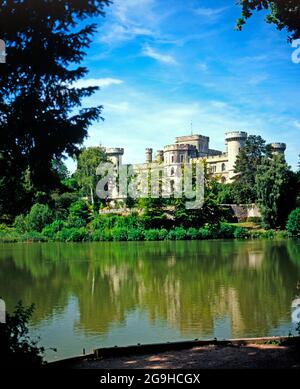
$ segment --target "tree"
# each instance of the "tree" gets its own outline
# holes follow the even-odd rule
[[[81,189],[82,189],[83,195],[89,198],[92,205],[94,205],[96,201],[95,191],[99,178],[96,174],[96,170],[100,164],[107,161],[107,158],[105,153],[105,149],[100,146],[96,147],[91,147],[82,149],[78,157],[77,162],[77,168],[75,176]]]
[[[238,203],[250,203],[255,201],[256,197],[256,193],[254,188],[256,172],[261,164],[262,160],[267,154],[267,147],[264,140],[259,136],[252,135],[247,138],[244,147],[240,151],[236,161],[235,168],[235,173],[237,174],[235,177],[235,187],[234,191],[236,195],[236,199]]]
[[[241,30],[247,19],[248,19],[253,15],[253,11],[260,11],[264,10],[269,11],[265,19],[267,23],[271,23],[276,25],[277,29],[282,30],[286,28],[289,34],[289,41],[291,41],[300,38],[300,0],[249,0],[239,0],[239,2],[242,7],[242,12],[241,16],[237,21],[237,29]]]
[[[267,228],[285,227],[286,220],[289,213],[294,207],[295,203],[295,175],[289,168],[282,155],[275,155],[271,158],[264,158],[256,173],[256,179],[255,188],[257,196],[257,202],[261,212],[264,225]]]
[[[300,238],[300,208],[295,208],[290,214],[288,218],[288,223],[287,221],[286,229],[289,234],[294,237]]]
[[[52,169],[52,160],[60,160],[64,154],[72,156],[79,152],[79,147],[87,136],[88,128],[93,121],[101,119],[102,106],[81,109],[82,98],[90,96],[99,88],[95,87],[79,88],[75,83],[87,74],[87,69],[79,65],[85,56],[85,51],[90,45],[92,36],[96,30],[96,24],[83,24],[89,17],[104,16],[104,6],[111,4],[110,0],[66,0],[62,1],[44,0],[29,1],[18,0],[10,1],[0,0],[0,37],[6,42],[7,63],[0,67],[0,131],[1,136],[0,157],[0,168],[4,167],[5,179],[4,185],[0,184],[0,197],[10,193],[14,199],[18,192],[18,184],[21,180],[23,172],[29,167],[33,188],[46,192],[50,188],[55,187],[57,178]]]
[[[27,308],[23,307],[21,303],[18,303],[13,314],[6,314],[6,324],[0,324],[0,353],[2,368],[29,368],[42,366],[43,358],[44,348],[38,347],[36,342],[31,340],[28,335],[28,322],[33,312],[34,306],[31,306]]]

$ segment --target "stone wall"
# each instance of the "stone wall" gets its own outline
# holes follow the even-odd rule
[[[223,204],[224,207],[229,208],[233,211],[232,212],[239,222],[245,221],[249,218],[260,218],[261,214],[256,204],[239,204],[241,205],[233,204]]]

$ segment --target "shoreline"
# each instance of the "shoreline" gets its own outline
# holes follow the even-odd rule
[[[130,369],[149,368],[156,369],[181,368],[185,365],[185,368],[257,368],[257,364],[262,368],[293,368],[300,369],[300,336],[277,337],[248,338],[221,340],[199,340],[150,344],[141,344],[122,347],[115,347],[96,349],[90,354],[78,356],[48,363],[44,368],[91,369]],[[278,366],[271,364],[280,362]]]

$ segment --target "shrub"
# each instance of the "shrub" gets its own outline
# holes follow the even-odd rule
[[[92,234],[92,240],[96,242],[103,241],[112,241],[112,235],[110,231],[108,230],[95,230]]]
[[[286,229],[290,236],[298,238],[300,238],[300,208],[297,208],[291,212],[288,218],[288,223],[287,221]]]
[[[158,241],[160,238],[160,231],[157,229],[149,229],[144,231],[144,237],[146,241]]]
[[[19,234],[15,232],[5,233],[1,232],[0,235],[0,242],[3,243],[15,243],[19,241],[20,241],[20,236]]]
[[[187,230],[187,237],[192,240],[197,240],[199,237],[199,230],[195,228],[191,227]]]
[[[20,215],[16,217],[13,224],[15,228],[18,233],[24,233],[28,231],[29,229],[28,217],[24,215]]]
[[[30,231],[20,236],[19,240],[23,241],[24,242],[46,242],[47,240],[47,239],[43,234],[36,231]]]
[[[144,235],[142,230],[137,228],[129,228],[127,232],[128,234],[128,240],[131,241],[140,241],[144,239]]]
[[[210,230],[206,228],[200,228],[198,231],[198,238],[202,240],[209,239],[213,238],[212,237],[212,234]]]
[[[86,225],[86,221],[85,219],[78,216],[73,215],[69,215],[65,223],[65,226],[68,228],[78,228],[85,227]]]
[[[126,241],[127,239],[127,230],[126,228],[122,228],[114,227],[111,232],[114,241]]]
[[[237,227],[234,232],[234,237],[237,239],[246,239],[250,237],[250,235],[249,231],[245,228]]]
[[[90,213],[88,205],[85,201],[81,200],[78,200],[71,204],[71,205],[69,208],[69,215],[72,219],[72,217],[79,218],[85,220],[87,220],[89,217]]]
[[[28,224],[29,230],[41,232],[44,227],[52,222],[53,218],[53,216],[52,212],[48,206],[49,205],[38,204],[34,204],[31,209],[30,212],[26,218],[28,218]]]
[[[106,228],[111,229],[115,226],[116,220],[116,216],[108,215],[98,215],[90,222],[89,226],[90,226],[92,230],[102,230]]]
[[[173,240],[183,240],[187,238],[188,237],[187,234],[186,230],[182,227],[177,227],[169,231],[168,238],[168,239]]]
[[[274,239],[275,237],[275,231],[273,230],[267,230],[269,231],[265,231],[263,234],[263,237],[266,239]]]
[[[160,229],[159,232],[159,240],[166,240],[168,236],[168,230],[163,228],[164,229]]]
[[[221,224],[219,228],[218,235],[219,238],[228,239],[234,238],[235,229],[237,229],[233,226],[228,224]]]
[[[35,307],[31,306],[27,308],[23,307],[20,302],[16,307],[14,313],[6,315],[6,325],[0,325],[0,342],[1,346],[0,351],[0,358],[2,362],[2,368],[26,368],[39,367],[42,365],[43,361],[44,348],[37,346],[37,342],[30,339],[28,335],[28,323]]]
[[[59,220],[55,220],[54,222],[47,226],[42,230],[42,234],[48,238],[53,239],[54,239],[56,235],[64,226],[64,225],[63,221]]]
[[[87,232],[84,228],[64,228],[56,234],[56,239],[61,241],[68,242],[80,242],[84,241],[89,240],[89,236]]]
[[[187,237],[187,233],[185,229],[181,227],[178,227],[174,229],[175,239],[178,240],[185,240]]]

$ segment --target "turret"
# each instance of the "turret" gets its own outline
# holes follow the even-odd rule
[[[233,132],[229,132],[225,134],[225,141],[227,146],[228,160],[228,164],[229,180],[231,180],[235,176],[234,169],[237,157],[239,154],[240,149],[243,147],[248,136],[246,132],[239,131],[235,131]]]
[[[108,158],[113,164],[117,166],[122,165],[122,157],[124,154],[124,149],[122,148],[106,148],[106,153]]]
[[[160,163],[164,161],[164,151],[162,150],[158,150],[156,156],[157,163],[158,162]]]
[[[274,155],[279,155],[277,154],[283,155],[285,154],[286,146],[286,144],[284,143],[274,142],[276,143],[270,143],[272,144],[268,145],[270,148],[271,153]]]
[[[146,159],[146,163],[151,163],[153,159],[153,149],[151,148],[146,148],[145,153]]]

